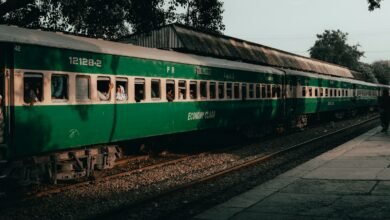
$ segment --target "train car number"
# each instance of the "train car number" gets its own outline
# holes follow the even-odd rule
[[[79,57],[69,57],[69,61],[71,65],[89,66],[90,67],[102,67],[102,60],[96,59],[91,59]]]

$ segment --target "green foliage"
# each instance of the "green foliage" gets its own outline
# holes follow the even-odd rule
[[[378,80],[379,83],[384,84],[390,85],[390,61],[376,61],[371,65],[373,70],[374,75],[375,75]]]
[[[173,10],[177,9],[181,9],[182,13],[177,13],[175,18],[176,22],[191,26],[197,29],[205,31],[212,31],[210,32],[220,33],[225,30],[225,26],[222,21],[223,19],[222,15],[224,11],[223,8],[223,3],[218,0],[170,0],[170,9]]]
[[[131,32],[146,32],[168,23],[179,22],[187,24],[196,28],[218,32],[224,30],[224,26],[222,22],[223,4],[217,0],[107,0],[5,0],[4,4],[0,4],[0,23],[15,25],[23,27],[48,29],[55,31],[65,31],[95,37],[109,39],[117,39],[127,35]],[[184,8],[187,10],[186,17],[180,10]]]
[[[347,44],[347,39],[348,33],[344,33],[339,30],[325,30],[324,34],[318,34],[317,37],[318,38],[315,43],[314,46],[309,49],[310,56],[313,58],[340,65],[356,70],[359,68],[359,60],[364,54],[364,52],[358,50],[359,44],[351,46]]]
[[[380,8],[381,4],[381,1],[383,0],[368,0],[369,8],[370,11],[372,11],[378,8]]]

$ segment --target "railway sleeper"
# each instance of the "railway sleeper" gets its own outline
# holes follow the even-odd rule
[[[76,150],[56,153],[39,157],[35,156],[22,160],[13,161],[0,164],[0,182],[13,183],[23,186],[48,182],[55,184],[59,181],[64,181],[73,180],[85,177],[93,177],[95,170],[111,169],[115,166],[115,162],[122,157],[122,151],[118,146],[114,145],[115,146],[103,146],[82,150]]]

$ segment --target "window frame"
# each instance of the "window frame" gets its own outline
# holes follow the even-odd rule
[[[53,76],[64,76],[66,79],[65,84],[66,88],[65,90],[66,94],[66,98],[62,99],[56,98],[52,96],[52,94],[50,94],[51,100],[53,102],[68,102],[70,98],[69,96],[70,96],[69,92],[70,92],[69,86],[70,78],[68,74],[54,73],[52,73],[50,77],[50,89],[51,93],[52,93],[53,85],[52,86],[53,80]]]

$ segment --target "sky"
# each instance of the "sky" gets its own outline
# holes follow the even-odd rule
[[[366,0],[223,0],[225,11],[223,15],[223,21],[226,27],[224,34],[230,36],[257,43],[305,56],[309,56],[308,49],[313,46],[317,38],[316,35],[324,32],[324,30],[335,30],[339,29],[343,32],[349,33],[347,43],[351,45],[360,44],[360,50],[365,52],[365,57],[361,58],[361,61],[369,63],[379,60],[390,60],[390,0],[384,0],[380,9],[378,9],[372,12],[368,11],[368,5]]]

